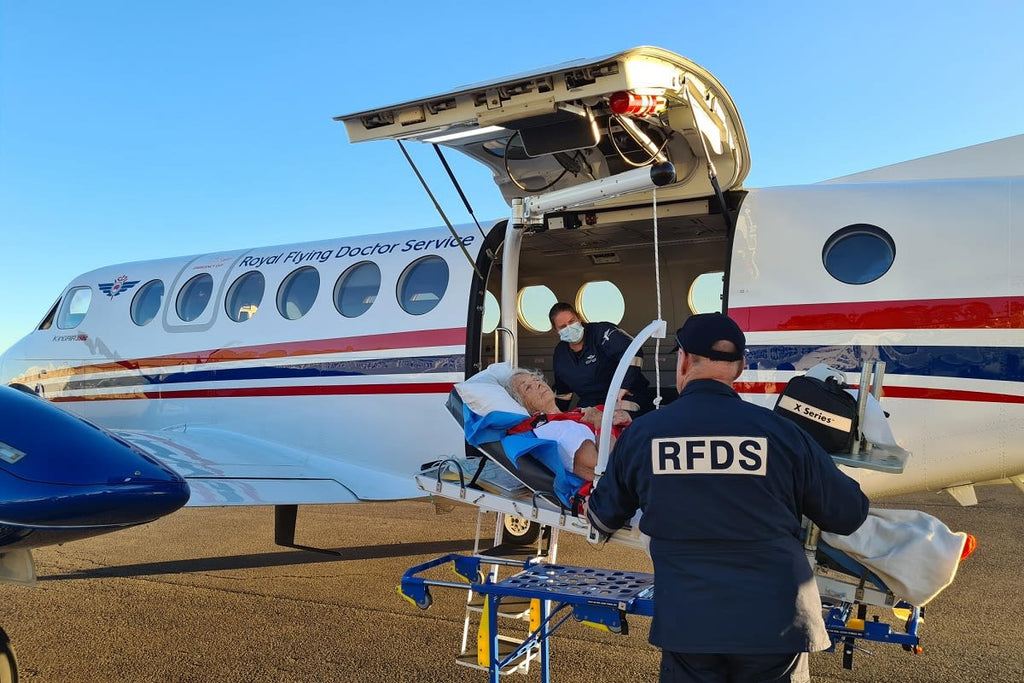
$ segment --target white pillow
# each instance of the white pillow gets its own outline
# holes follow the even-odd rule
[[[493,411],[498,411],[529,416],[528,411],[511,397],[504,387],[511,375],[512,369],[508,363],[495,363],[462,383],[456,384],[454,388],[466,406],[477,415],[484,416]]]

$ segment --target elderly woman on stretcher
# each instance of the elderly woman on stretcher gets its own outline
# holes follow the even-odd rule
[[[509,375],[506,388],[511,396],[530,413],[530,417],[508,431],[512,434],[532,430],[537,437],[558,443],[558,451],[565,469],[588,482],[593,482],[598,457],[597,444],[604,406],[590,407],[563,412],[557,407],[554,393],[541,373],[523,368],[515,368]],[[628,413],[622,410],[616,410],[613,417],[612,445],[622,429],[630,423],[631,419]]]

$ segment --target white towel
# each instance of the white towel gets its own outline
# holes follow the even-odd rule
[[[823,532],[821,538],[831,546],[848,554],[876,574],[896,596],[916,606],[924,606],[954,580],[967,537],[967,533],[950,531],[939,519],[920,511],[871,508],[865,523],[852,534],[844,536]]]

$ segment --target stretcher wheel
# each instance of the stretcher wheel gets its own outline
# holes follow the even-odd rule
[[[541,524],[530,521],[521,517],[505,514],[503,523],[504,533],[503,535],[504,539],[515,545],[528,545],[537,541],[541,531]]]
[[[416,606],[422,610],[426,610],[431,606],[433,601],[432,596],[430,592],[429,587],[425,587],[422,598],[415,601]]]

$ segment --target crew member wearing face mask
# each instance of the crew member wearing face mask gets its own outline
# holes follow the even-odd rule
[[[583,323],[574,307],[570,304],[559,302],[550,309],[549,316],[553,328],[560,338],[553,355],[554,389],[559,406],[563,410],[567,409],[574,393],[578,398],[578,407],[596,406],[604,403],[616,367],[633,337],[609,322]],[[625,410],[634,417],[652,409],[653,394],[648,381],[641,372],[643,359],[642,351],[638,349],[626,374],[615,408]]]

